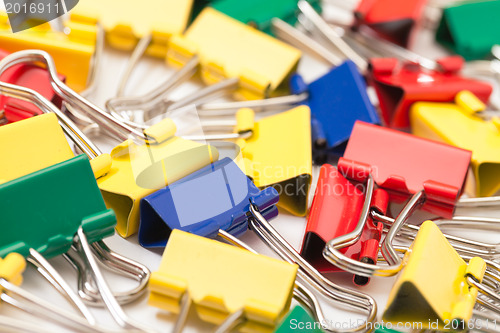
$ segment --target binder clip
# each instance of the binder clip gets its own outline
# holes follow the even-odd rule
[[[177,230],[173,230],[167,245],[158,271],[153,272],[149,286],[151,291],[148,304],[175,313],[180,313],[180,302],[184,295],[189,296],[186,306],[193,304],[201,320],[220,325],[229,316],[243,312],[246,320],[241,329],[250,332],[271,332],[273,327],[285,314],[291,302],[297,267],[286,262],[256,254],[232,246]],[[203,266],[204,277],[200,279],[198,274]],[[264,271],[271,273],[264,275],[258,273]]]
[[[35,66],[25,65],[20,65],[9,69],[0,76],[0,81],[26,87],[34,90],[38,92],[44,97],[60,108],[61,106],[61,102],[58,97],[53,91],[48,78],[48,73],[44,70]],[[20,100],[16,100],[4,96],[0,96],[0,105],[4,113],[5,123],[13,122],[37,115],[41,114],[40,110],[35,106],[29,103]],[[0,50],[0,58],[7,56],[8,52]],[[59,77],[61,81],[65,82],[65,77],[61,74]]]
[[[369,331],[369,325],[373,323],[376,319],[377,307],[376,303],[369,295],[342,287],[327,279],[317,270],[304,259],[300,255],[271,225],[258,210],[258,207],[252,204],[250,208],[251,219],[249,219],[249,223],[250,229],[254,231],[260,239],[276,252],[282,259],[292,264],[298,265],[299,269],[297,273],[301,280],[314,287],[314,290],[325,296],[328,301],[342,303],[367,313],[366,321],[361,325],[352,328],[352,331]],[[300,288],[302,296],[299,295],[299,299],[302,299],[301,304],[314,304],[314,295],[308,293],[308,289]],[[222,231],[219,235],[225,240],[240,247],[249,248],[231,235]],[[326,322],[319,306],[314,306],[315,312],[315,318],[320,322]],[[304,293],[308,295],[309,300],[304,299]],[[330,327],[324,330],[332,331]]]
[[[359,2],[354,14],[356,20],[355,27],[363,26],[367,26],[374,30],[379,36],[392,42],[402,46],[407,47],[412,44],[416,31],[420,25],[424,9],[427,1],[425,0],[413,0],[402,3],[396,0],[364,0]]]
[[[327,50],[320,50],[313,39],[282,21],[275,19],[272,24],[278,36],[295,46],[309,51],[318,58],[322,58],[334,66],[328,73],[306,86],[299,74],[294,75],[290,83],[291,90],[293,94],[308,93],[308,97],[303,103],[311,107],[311,125],[314,161],[321,164],[327,161],[330,157],[342,155],[356,119],[376,124],[381,122],[367,94],[365,82],[356,66],[364,67],[363,60],[353,57],[354,61],[348,60],[343,62]],[[327,24],[307,1],[299,1],[299,8],[304,15],[320,29]],[[353,53],[344,47],[341,52],[347,56]],[[345,112],[348,107],[349,112]],[[327,28],[328,32],[332,29]]]
[[[495,33],[499,27],[496,20],[496,15],[500,10],[500,1],[495,0],[493,1],[469,1],[452,4],[443,9],[442,16],[436,31],[436,40],[444,46],[463,56],[467,60],[481,59],[488,56],[492,47],[496,44],[500,44],[500,39]],[[467,28],[460,23],[467,21]]]
[[[424,328],[443,329],[466,330],[475,311],[473,309],[476,302],[488,309],[498,313],[498,306],[491,301],[498,301],[498,296],[490,286],[482,281],[486,270],[486,262],[479,257],[472,258],[466,263],[446,240],[436,225],[430,221],[426,221],[422,225],[410,251],[406,252],[405,259],[407,263],[405,268],[394,285],[389,296],[388,305],[383,315],[385,321],[395,322],[402,321],[406,322],[417,321],[421,322]],[[435,274],[431,282],[428,278],[429,272],[439,271],[439,274]],[[494,318],[484,312],[480,314],[482,318]]]
[[[270,7],[267,1],[253,1],[252,3],[244,2],[244,3],[232,0],[219,0],[213,3],[211,7],[222,13],[268,34],[273,35],[272,26],[271,22],[273,18],[278,18],[293,26],[297,23],[297,0],[284,0],[274,1]],[[316,0],[311,0],[309,1],[316,11],[321,12],[322,9],[320,1]]]
[[[89,316],[85,318],[59,307],[25,290],[20,287],[23,281],[23,273],[26,267],[26,262],[23,256],[17,253],[13,252],[0,259],[0,294],[1,302],[23,311],[38,319],[51,321],[76,331],[84,332],[89,330],[103,332],[103,328],[98,326],[89,312],[85,313]],[[41,327],[40,322],[33,321],[31,318],[29,322],[17,320],[11,317],[0,316],[2,322],[0,326],[13,330],[25,332],[37,332],[44,331]]]
[[[307,221],[306,229],[301,248],[301,256],[322,273],[328,273],[340,270],[325,259],[322,254],[324,247],[329,240],[345,235],[353,231],[360,217],[365,196],[358,184],[354,184],[347,180],[342,175],[335,167],[325,163],[321,168],[315,194]],[[342,248],[341,252],[351,259],[370,264],[376,264],[383,230],[383,224],[373,220],[372,215],[368,215],[359,240],[350,246]],[[388,195],[383,189],[376,189],[374,193],[369,209],[375,210],[381,214],[386,215],[388,200]],[[368,278],[361,276],[354,276],[353,282],[358,285],[364,285],[370,282]]]
[[[388,42],[380,40],[373,44],[373,34],[367,34],[365,29],[355,34],[345,33],[349,36],[342,37],[316,14],[306,2],[299,2],[299,8],[320,33],[337,47],[347,57],[354,61],[362,73],[368,77],[370,84],[374,87],[378,97],[383,120],[390,127],[409,128],[409,118],[408,114],[410,105],[415,102],[424,100],[429,101],[451,101],[460,90],[471,90],[483,100],[487,101],[492,91],[491,84],[463,77],[459,73],[463,66],[463,59],[459,57],[449,57],[434,61],[421,56]],[[362,48],[373,50],[384,55],[389,54],[405,60],[400,66],[395,58],[372,58],[369,63],[346,42],[354,40],[361,43]]]
[[[240,146],[243,159],[245,172],[253,181],[258,188],[274,187],[280,195],[280,201],[278,205],[295,215],[304,216],[307,211],[309,190],[312,176],[312,163],[310,139],[311,135],[309,127],[303,124],[310,124],[310,114],[308,106],[299,106],[290,110],[283,112],[254,121],[254,110],[246,108],[238,110],[236,117],[235,131],[236,143]],[[211,135],[204,137],[211,140],[228,138],[227,136]],[[211,124],[202,122],[202,126],[206,127]],[[214,121],[213,125],[217,125],[222,121]]]
[[[435,103],[417,102],[412,106],[410,114],[413,134],[449,144],[472,151],[471,165],[476,181],[476,195],[481,197],[494,195],[500,188],[500,179],[496,179],[499,162],[496,151],[500,146],[500,137],[497,125],[497,118],[487,116],[486,106],[473,94],[468,91],[462,91],[455,96],[455,103]]]
[[[110,170],[110,157],[106,154],[102,154],[70,120],[53,105],[39,94],[29,89],[0,82],[0,93],[13,98],[21,98],[38,106],[45,114],[19,122],[0,127],[0,137],[6,138],[2,142],[7,142],[13,137],[21,137],[25,140],[18,140],[8,145],[0,145],[0,152],[8,163],[3,163],[0,172],[2,176],[0,183],[12,181],[21,177],[51,166],[75,158],[63,134],[67,134],[81,150],[86,153],[91,160],[91,164],[95,179]],[[149,277],[149,270],[144,266],[111,251],[103,242],[93,243],[93,250],[105,266],[113,268],[117,272],[136,280],[140,283],[136,288],[123,293],[116,293],[115,295],[120,303],[124,304],[134,300],[142,294]],[[89,274],[79,274],[79,294],[86,302],[96,305],[102,304],[101,298],[88,282]],[[74,266],[78,271],[83,272],[82,263],[70,256],[65,256]],[[56,116],[60,117],[61,122],[59,127]]]
[[[258,203],[250,202],[247,221],[253,231],[254,230],[264,242],[274,249],[281,257],[286,259],[289,263],[296,263],[300,265],[300,273],[301,279],[314,285],[317,290],[330,300],[338,301],[342,303],[347,302],[356,308],[363,310],[368,312],[368,321],[373,321],[376,314],[376,305],[373,300],[367,295],[340,287],[325,278],[316,270],[300,257],[300,256],[276,231],[263,216],[269,214],[268,208],[263,210],[262,215],[258,210]],[[229,232],[221,229],[218,229],[218,236],[231,243],[240,247],[249,248],[243,244]],[[225,199],[227,195],[217,195],[218,202],[211,207],[219,207],[221,202],[229,202]],[[178,230],[173,230],[167,243],[167,251],[172,242],[172,238],[174,234],[182,232]],[[230,187],[226,187],[226,191],[230,192],[230,195],[234,195],[234,185]],[[276,190],[269,188],[264,191],[274,194],[275,199],[277,195]],[[316,309],[317,318],[325,319],[319,309]],[[183,179],[178,183],[178,187],[183,187]],[[306,300],[306,304],[317,304]],[[199,185],[198,182],[191,185]],[[185,228],[181,224],[180,229]],[[172,295],[168,291],[166,295]],[[164,288],[160,290],[165,292]],[[210,228],[214,229],[215,225]],[[179,294],[179,298],[183,295]]]
[[[455,57],[440,58],[437,63],[441,66],[441,70],[425,70],[417,64],[406,62],[399,65],[397,59],[371,59],[370,78],[378,96],[383,119],[390,127],[401,128],[406,128],[410,127],[409,118],[409,109],[412,104],[419,101],[438,102],[451,102],[457,93],[463,90],[469,90],[485,103],[493,90],[490,84],[472,79],[462,77],[459,73],[463,64],[463,59]]]
[[[169,49],[167,53],[167,61],[177,66],[184,65],[191,57],[198,55],[201,65],[201,77],[208,85],[228,78],[239,78],[239,86],[235,95],[241,99],[256,99],[266,97],[280,89],[288,76],[294,71],[301,56],[300,51],[236,20],[211,8],[205,8],[190,26],[184,34],[172,37]]]
[[[300,275],[295,264],[287,263],[260,255],[249,246],[222,230],[218,236],[238,248],[207,239],[178,230],[174,230],[165,250],[159,270],[153,273],[150,285],[151,292],[149,301],[150,305],[180,314],[173,330],[179,333],[183,326],[191,304],[195,305],[198,314],[204,321],[220,324],[215,332],[219,333],[234,329],[246,332],[272,332],[273,328],[288,310],[292,296],[310,312],[317,322],[326,323],[326,319],[317,297],[295,277]],[[253,275],[263,269],[271,273],[272,279],[266,281],[266,287],[260,287],[262,280]],[[195,277],[193,267],[204,267],[208,265],[206,271],[210,278],[201,280]],[[248,289],[242,292],[231,291],[231,286],[234,281],[246,281]],[[193,263],[192,259],[200,263],[187,266],[186,261]],[[324,329],[329,332],[335,331],[328,326]],[[326,293],[327,300],[331,301],[330,294]],[[244,269],[237,268],[244,262]],[[255,288],[260,290],[257,292],[251,292]],[[279,286],[273,286],[280,281]],[[266,291],[271,287],[273,291]]]
[[[237,129],[251,128],[251,136],[237,141],[241,148],[243,158],[245,162],[245,172],[254,182],[258,188],[274,187],[280,195],[280,201],[279,205],[295,215],[304,216],[307,211],[309,189],[312,177],[311,134],[308,126],[303,124],[310,124],[310,112],[307,106],[299,106],[288,111],[271,116],[263,118],[255,122],[253,120],[254,112],[250,109],[242,109],[237,112]]]
[[[362,77],[353,62],[347,61],[308,85],[309,97],[305,104],[311,108],[311,126],[314,160],[319,163],[323,163],[332,157],[342,155],[355,122],[359,120],[374,124],[379,124],[380,120],[367,95],[366,86]],[[295,90],[292,84],[292,92],[297,93],[301,90]]]
[[[151,0],[143,2],[138,6],[132,1],[108,1],[104,4],[97,0],[80,2],[71,13],[71,18],[81,21],[94,23],[99,22],[105,30],[109,44],[116,48],[124,50],[132,50],[140,39],[149,34],[151,35],[151,42],[147,49],[147,54],[157,57],[165,57],[167,51],[169,38],[173,35],[182,33],[187,26],[191,11],[193,0],[171,1]]]
[[[37,109],[45,114],[0,127],[0,141],[4,143],[0,145],[0,154],[6,161],[0,165],[0,183],[9,181],[72,158],[74,155],[65,136],[66,135],[84,152],[90,157],[96,178],[105,173],[109,170],[110,157],[106,154],[101,154],[98,148],[91,144],[77,127],[71,125],[71,121],[57,108],[40,95],[29,89],[0,82],[0,93],[11,98],[21,98],[25,101],[41,108]],[[12,141],[12,137],[21,137],[24,139]],[[62,120],[59,124],[58,117]]]
[[[464,184],[470,162],[471,153],[472,152],[390,129],[361,122],[356,122],[344,156],[339,160],[338,168],[347,178],[355,180],[367,170],[371,170],[375,183],[389,193],[391,201],[404,201],[410,195],[420,193],[427,198],[423,208],[440,216],[447,217],[451,216],[458,198],[463,191]]]
[[[12,252],[27,256],[39,253],[39,258],[51,258],[68,252],[73,247],[80,257],[86,270],[95,283],[104,302],[119,325],[125,328],[134,328],[141,329],[141,325],[134,323],[127,318],[103,277],[93,253],[93,242],[99,248],[103,239],[113,234],[116,221],[114,212],[105,206],[88,159],[84,154],[5,183],[0,185],[2,217],[6,228],[0,237],[0,256],[4,256]],[[31,209],[20,208],[26,200],[31,203]],[[54,270],[42,268],[47,271],[48,276],[53,277]],[[108,266],[120,271],[119,266],[112,263]],[[141,291],[136,298],[146,290],[143,282]],[[150,278],[146,268],[145,280]]]
[[[106,130],[117,139],[126,140],[111,151],[111,165],[106,174],[100,174],[98,180],[104,198],[108,206],[115,210],[117,217],[117,232],[124,237],[129,236],[138,231],[139,217],[139,200],[158,189],[187,175],[218,159],[218,151],[212,147],[174,136],[176,128],[174,123],[169,118],[142,131],[125,124],[99,108],[77,94],[57,78],[53,61],[49,55],[42,51],[29,50],[10,55],[0,61],[0,72],[14,63],[30,62],[35,61],[42,63],[46,66],[51,76],[52,84],[58,87],[58,93],[65,102],[82,111],[102,128]],[[129,135],[138,142],[137,144],[129,139]]]
[[[139,229],[139,243],[144,247],[165,247],[173,229],[177,229],[206,237],[214,238],[221,229],[237,237],[243,234],[248,228],[247,214],[251,202],[259,206],[265,216],[269,219],[276,217],[278,212],[275,206],[278,200],[278,195],[276,191],[270,188],[260,191],[253,183],[240,169],[237,164],[228,158],[224,158],[142,199],[141,204],[141,221]]]
[[[99,28],[94,25],[85,22],[71,21],[65,22],[65,25],[68,29],[69,33],[53,31],[48,23],[37,26],[27,30],[18,32],[14,34],[10,31],[9,23],[7,15],[0,15],[0,41],[3,50],[11,53],[27,49],[41,49],[51,54],[61,74],[66,76],[66,83],[73,89],[77,91],[81,91],[85,89],[89,75],[92,71],[92,65],[98,31]]]
[[[274,30],[278,37],[297,47],[301,48],[335,66],[328,73],[308,84],[305,83],[300,75],[295,74],[291,77],[289,85],[293,95],[270,98],[261,100],[225,103],[204,103],[197,106],[200,115],[207,116],[232,113],[239,108],[248,107],[257,111],[280,111],[301,104],[309,105],[311,112],[311,124],[313,160],[320,165],[333,156],[342,155],[356,119],[376,124],[380,123],[379,118],[367,95],[366,86],[362,77],[353,62],[349,61],[343,62],[327,49],[321,51],[322,46],[308,36],[279,19],[273,19],[272,24]],[[349,112],[345,112],[348,107]]]
[[[375,275],[382,276],[391,276],[401,270],[403,264],[397,254],[392,242],[400,231],[411,214],[417,209],[421,208],[442,217],[450,217],[453,213],[455,205],[462,191],[470,160],[471,152],[431,141],[397,131],[368,124],[356,122],[344,156],[339,159],[338,170],[347,178],[355,181],[366,182],[366,196],[357,225],[352,232],[328,241],[323,252],[324,257],[337,267],[357,275],[368,277]],[[339,251],[343,248],[353,244],[359,240],[371,211],[370,207],[374,183],[388,193],[390,202],[405,201],[409,194],[411,197],[397,216],[382,243],[381,250],[389,265],[383,266],[353,260]],[[388,151],[385,147],[392,147]],[[428,161],[433,161],[431,166]]]

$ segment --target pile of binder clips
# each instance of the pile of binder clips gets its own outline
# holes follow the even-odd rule
[[[32,23],[36,15],[1,14],[0,31],[0,222],[5,230],[0,235],[0,299],[29,318],[0,313],[0,330],[31,332],[62,330],[80,332],[165,332],[130,310],[140,308],[163,316],[164,326],[181,333],[191,312],[215,332],[385,332],[408,331],[407,323],[418,323],[412,330],[500,332],[500,244],[483,240],[485,235],[498,239],[500,218],[490,217],[500,210],[500,169],[500,67],[500,0],[454,1],[422,0],[361,0],[357,1],[283,0],[142,0],[81,0],[61,18],[20,30],[19,19]],[[102,85],[102,56],[112,48],[118,49],[129,59],[114,96],[101,105],[93,102]],[[146,81],[150,73],[135,71],[143,56],[162,59],[175,73],[142,96],[126,91],[133,77]],[[137,262],[112,250],[105,242],[116,233],[123,238],[122,247],[139,243],[149,255],[161,257],[159,268]],[[64,297],[69,307],[47,300],[46,291],[21,288],[23,278],[36,271]],[[299,250],[269,221],[285,221],[297,215],[305,228]],[[410,51],[421,34],[432,34],[446,56],[434,59]],[[381,292],[388,297],[387,304],[378,304],[365,285],[384,279],[393,286]],[[274,253],[274,258],[259,253],[241,239],[245,233],[253,234]],[[54,257],[62,257],[78,273],[76,284],[52,264]],[[312,81],[302,59],[303,55],[329,68]],[[364,319],[347,328],[342,324],[350,318],[328,315],[331,306]],[[108,271],[133,281],[132,287],[118,292]],[[116,323],[96,319],[94,308],[105,308]],[[175,98],[176,90],[190,81],[198,90]],[[464,212],[482,213],[488,211],[490,216],[464,216]]]

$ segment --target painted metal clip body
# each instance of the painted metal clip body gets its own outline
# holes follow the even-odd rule
[[[139,230],[139,243],[145,247],[164,247],[167,243],[172,231],[178,229],[206,237],[216,237],[220,228],[238,237],[248,229],[248,215],[250,203],[258,206],[266,217],[270,219],[276,217],[278,213],[275,205],[278,200],[278,194],[272,187],[260,191],[240,169],[237,164],[227,157],[212,164],[144,198],[141,203],[141,222]]]
[[[390,129],[361,122],[356,122],[344,155],[339,161],[338,168],[347,179],[356,180],[359,176],[366,174],[366,170],[370,171],[376,184],[390,193],[391,201],[405,201],[409,195],[413,195],[421,190],[425,190],[426,198],[423,208],[444,217],[448,217],[452,215],[456,203],[463,189],[470,162],[471,152],[466,150],[422,138],[409,134]]]
[[[370,80],[377,93],[384,122],[390,127],[399,128],[409,128],[409,109],[413,103],[420,101],[437,102],[452,102],[457,93],[463,90],[470,90],[484,102],[488,100],[492,91],[492,86],[488,83],[460,76],[459,72],[463,65],[463,59],[459,57],[447,57],[437,61],[443,70],[426,70],[416,63],[406,62],[399,64],[398,60],[389,58],[377,58],[371,59],[370,74]]]
[[[228,78],[240,78],[239,87],[235,94],[238,99],[255,99],[267,97],[278,89],[295,70],[301,55],[300,51],[264,33],[250,27],[212,8],[205,8],[190,26],[183,35],[173,36],[167,56],[168,62],[178,66],[186,64],[194,55],[198,55],[201,65],[201,76],[205,83],[212,84]]]

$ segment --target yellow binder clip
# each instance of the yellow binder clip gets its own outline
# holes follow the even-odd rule
[[[72,158],[74,155],[66,138],[65,134],[91,159],[91,163],[96,179],[109,171],[111,160],[108,154],[102,154],[85,136],[63,113],[47,100],[28,89],[0,82],[0,92],[9,96],[21,98],[38,105],[44,114],[0,127],[0,154],[6,162],[0,164],[0,183],[6,182]],[[58,116],[62,121],[58,124]],[[14,140],[11,138],[23,138]]]
[[[241,150],[242,160],[238,160],[239,166],[253,181],[257,187],[262,188],[273,186],[278,192],[281,200],[276,204],[295,215],[302,216],[306,215],[308,204],[308,195],[312,177],[312,159],[310,126],[303,126],[310,123],[310,110],[308,106],[299,106],[292,109],[255,121],[253,109],[243,108],[237,111],[234,134],[209,134],[205,136],[184,137],[194,140],[202,139],[209,140],[218,140],[235,139]],[[205,121],[208,117],[202,119],[201,125],[209,132],[211,127],[233,124],[233,122],[221,120]]]
[[[107,41],[114,47],[124,50],[133,50],[139,39],[151,33],[151,42],[146,53],[156,57],[165,57],[170,36],[182,33],[186,28],[191,12],[193,0],[150,0],[142,1],[139,5],[136,1],[112,0],[103,1],[97,0],[85,0],[78,3],[71,13],[71,18],[92,22],[98,22],[102,24],[107,34]]]
[[[149,285],[151,292],[148,304],[176,313],[181,311],[180,303],[184,295],[188,294],[201,320],[221,325],[227,317],[243,310],[247,320],[241,327],[241,331],[250,332],[271,332],[273,328],[287,312],[290,305],[298,266],[260,255],[209,239],[173,229],[168,242],[158,271],[152,273]]]
[[[422,323],[423,328],[444,330],[442,329],[462,330],[467,329],[471,318],[476,300],[491,310],[498,311],[498,307],[490,305],[491,303],[482,297],[486,296],[498,301],[498,296],[492,291],[490,286],[482,282],[486,269],[486,262],[479,257],[471,258],[467,264],[448,242],[437,226],[431,221],[427,221],[422,224],[415,240],[405,256],[406,265],[390,293],[387,307],[383,315],[383,319],[390,322],[417,322]],[[478,299],[478,290],[482,295]]]
[[[177,66],[184,65],[193,55],[198,55],[201,65],[201,76],[207,84],[218,82],[226,78],[239,78],[240,84],[235,96],[245,99],[255,99],[267,97],[271,93],[278,89],[290,74],[294,71],[301,56],[300,51],[280,41],[211,8],[205,8],[183,35],[173,36],[167,54],[167,61]]]
[[[96,50],[96,41],[98,33],[98,26],[79,21],[71,21],[65,22],[67,33],[52,30],[48,23],[15,33],[11,32],[7,15],[5,14],[0,14],[0,43],[3,50],[10,52],[14,52],[27,49],[40,49],[46,51],[52,55],[60,73],[66,75],[66,81],[69,86],[76,91],[80,92],[86,88],[89,72],[91,72],[92,58]]]
[[[491,196],[500,189],[500,145],[500,129],[498,117],[486,117],[485,106],[478,98],[468,91],[462,91],[455,96],[455,103],[441,103],[417,102],[412,106],[410,115],[413,134],[452,145],[472,151],[472,168],[476,181],[476,196]]]
[[[74,126],[70,126],[68,133],[74,135],[73,131],[79,131],[78,137],[85,142],[81,147],[84,152],[91,151],[90,157],[103,157],[99,159],[94,172],[99,174],[98,182],[107,206],[115,211],[117,218],[117,230],[120,235],[127,237],[137,232],[139,221],[139,204],[141,198],[193,172],[218,159],[218,151],[213,147],[174,136],[176,127],[172,120],[166,119],[144,130],[139,130],[119,121],[76,93],[58,79],[53,59],[46,52],[34,50],[19,51],[6,57],[0,62],[0,73],[14,64],[34,61],[45,64],[49,71],[52,83],[58,87],[58,93],[62,99],[73,107],[81,110],[101,127],[107,130],[116,138],[124,142],[116,147],[111,154],[111,160],[107,154],[103,154]],[[15,87],[15,86],[2,83],[1,85]],[[69,119],[63,123],[72,123]],[[58,109],[52,106],[57,114]],[[107,172],[96,172],[104,169]],[[137,144],[128,138],[133,138]],[[46,99],[46,104],[51,105]]]
[[[252,178],[256,186],[260,188],[271,186],[277,189],[280,196],[278,205],[299,216],[304,216],[307,211],[309,189],[312,177],[312,158],[310,125],[310,111],[308,106],[300,106],[287,111],[271,116],[263,118],[253,123],[254,112],[250,109],[240,109],[237,114],[237,131],[247,128],[252,128],[252,135],[245,139],[240,139],[236,142],[240,145],[245,164],[245,170],[248,176]]]

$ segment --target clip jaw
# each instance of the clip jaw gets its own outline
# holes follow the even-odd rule
[[[216,237],[220,228],[236,236],[243,234],[248,228],[248,213],[250,204],[256,204],[263,211],[265,216],[270,219],[278,215],[277,209],[274,205],[278,200],[278,195],[275,189],[270,187],[261,191],[244,175],[236,164],[227,157],[210,165],[144,198],[141,203],[141,222],[139,232],[139,243],[145,247],[165,247],[173,229],[178,229],[206,237]],[[199,205],[193,211],[193,204]]]
[[[370,79],[377,93],[384,121],[388,126],[396,128],[406,128],[410,127],[409,116],[409,109],[412,104],[419,101],[440,102],[449,102],[454,100],[456,94],[463,90],[470,90],[483,101],[487,101],[492,92],[492,86],[487,83],[462,77],[459,73],[463,64],[463,59],[457,56],[440,59],[438,63],[442,70],[425,70],[418,64],[410,62],[404,62],[399,68],[397,59],[371,59],[370,70]]]
[[[500,147],[500,134],[496,122],[496,118],[485,119],[480,115],[485,111],[485,106],[475,95],[467,91],[462,91],[455,97],[455,104],[449,103],[433,103],[419,102],[414,104],[411,109],[412,133],[418,136],[449,144],[472,151],[471,163],[476,182],[476,195],[481,197],[494,195],[500,187],[500,178],[496,177],[500,169],[500,159],[496,158],[496,152]]]

